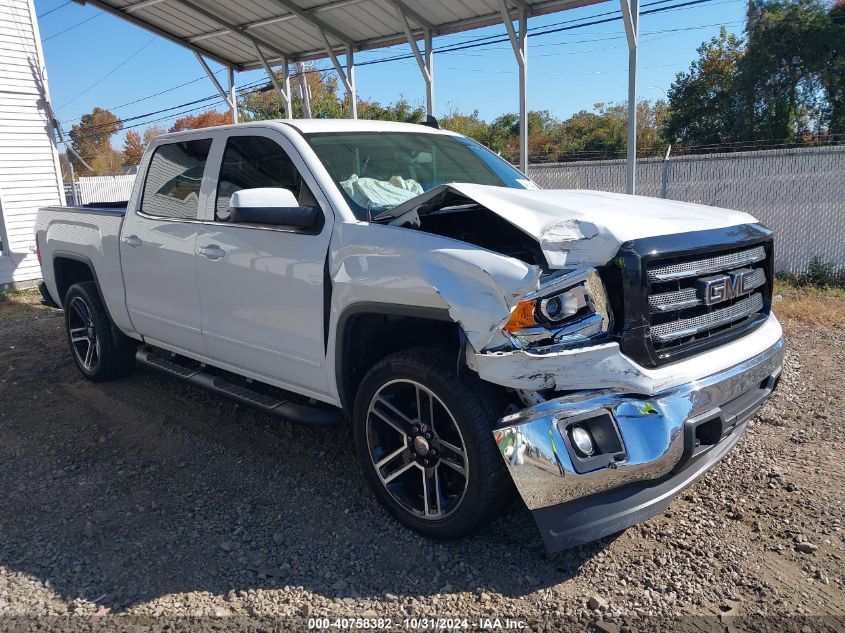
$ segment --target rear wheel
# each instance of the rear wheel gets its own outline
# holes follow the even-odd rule
[[[440,349],[419,348],[388,356],[372,368],[361,383],[356,400],[353,419],[356,448],[368,482],[383,505],[403,523],[426,536],[437,539],[452,539],[466,535],[491,520],[512,497],[512,486],[491,432],[492,425],[498,417],[493,403],[496,399],[485,384],[469,372],[457,373],[453,356]]]
[[[64,302],[65,320],[69,346],[76,365],[85,377],[96,382],[104,381],[125,375],[131,371],[134,365],[135,345],[121,334],[113,334],[111,322],[102,304],[95,282],[83,282],[72,285],[67,291]]]

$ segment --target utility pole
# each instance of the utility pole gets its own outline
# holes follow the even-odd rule
[[[71,186],[71,204],[74,206],[78,206],[78,202],[76,188],[75,171],[70,157],[66,153],[67,164],[68,164]]]
[[[306,80],[304,63],[298,61],[296,65],[298,75],[299,75],[301,97],[303,104],[304,118],[308,119],[312,118],[311,105],[311,94]]]

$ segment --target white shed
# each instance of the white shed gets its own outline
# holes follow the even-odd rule
[[[11,285],[29,286],[42,276],[35,251],[34,226],[37,209],[42,206],[64,204],[64,193],[52,117],[48,114],[49,92],[33,0],[0,0],[0,288]]]

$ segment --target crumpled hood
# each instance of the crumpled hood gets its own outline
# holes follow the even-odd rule
[[[633,239],[720,228],[757,222],[753,216],[742,212],[689,203],[646,197],[585,190],[528,190],[473,184],[454,183],[436,188],[403,204],[414,207],[408,213],[424,212],[420,205],[440,196],[454,194],[475,201],[538,240],[550,267],[559,268],[582,264],[603,265],[614,257],[622,243]],[[390,223],[400,224],[407,212]]]

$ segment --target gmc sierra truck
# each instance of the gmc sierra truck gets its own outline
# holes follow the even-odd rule
[[[784,345],[781,327],[772,313],[772,233],[746,213],[672,201],[582,190],[543,190],[497,155],[466,137],[426,125],[343,120],[301,120],[252,123],[166,135],[150,143],[129,201],[122,206],[46,207],[37,214],[37,241],[43,269],[45,301],[64,309],[70,352],[83,376],[98,382],[126,375],[138,362],[299,423],[325,426],[349,422],[365,478],[384,507],[405,525],[435,540],[462,537],[496,517],[518,493],[533,515],[549,550],[559,550],[609,535],[664,510],[676,494],[730,452],[779,380]]]

